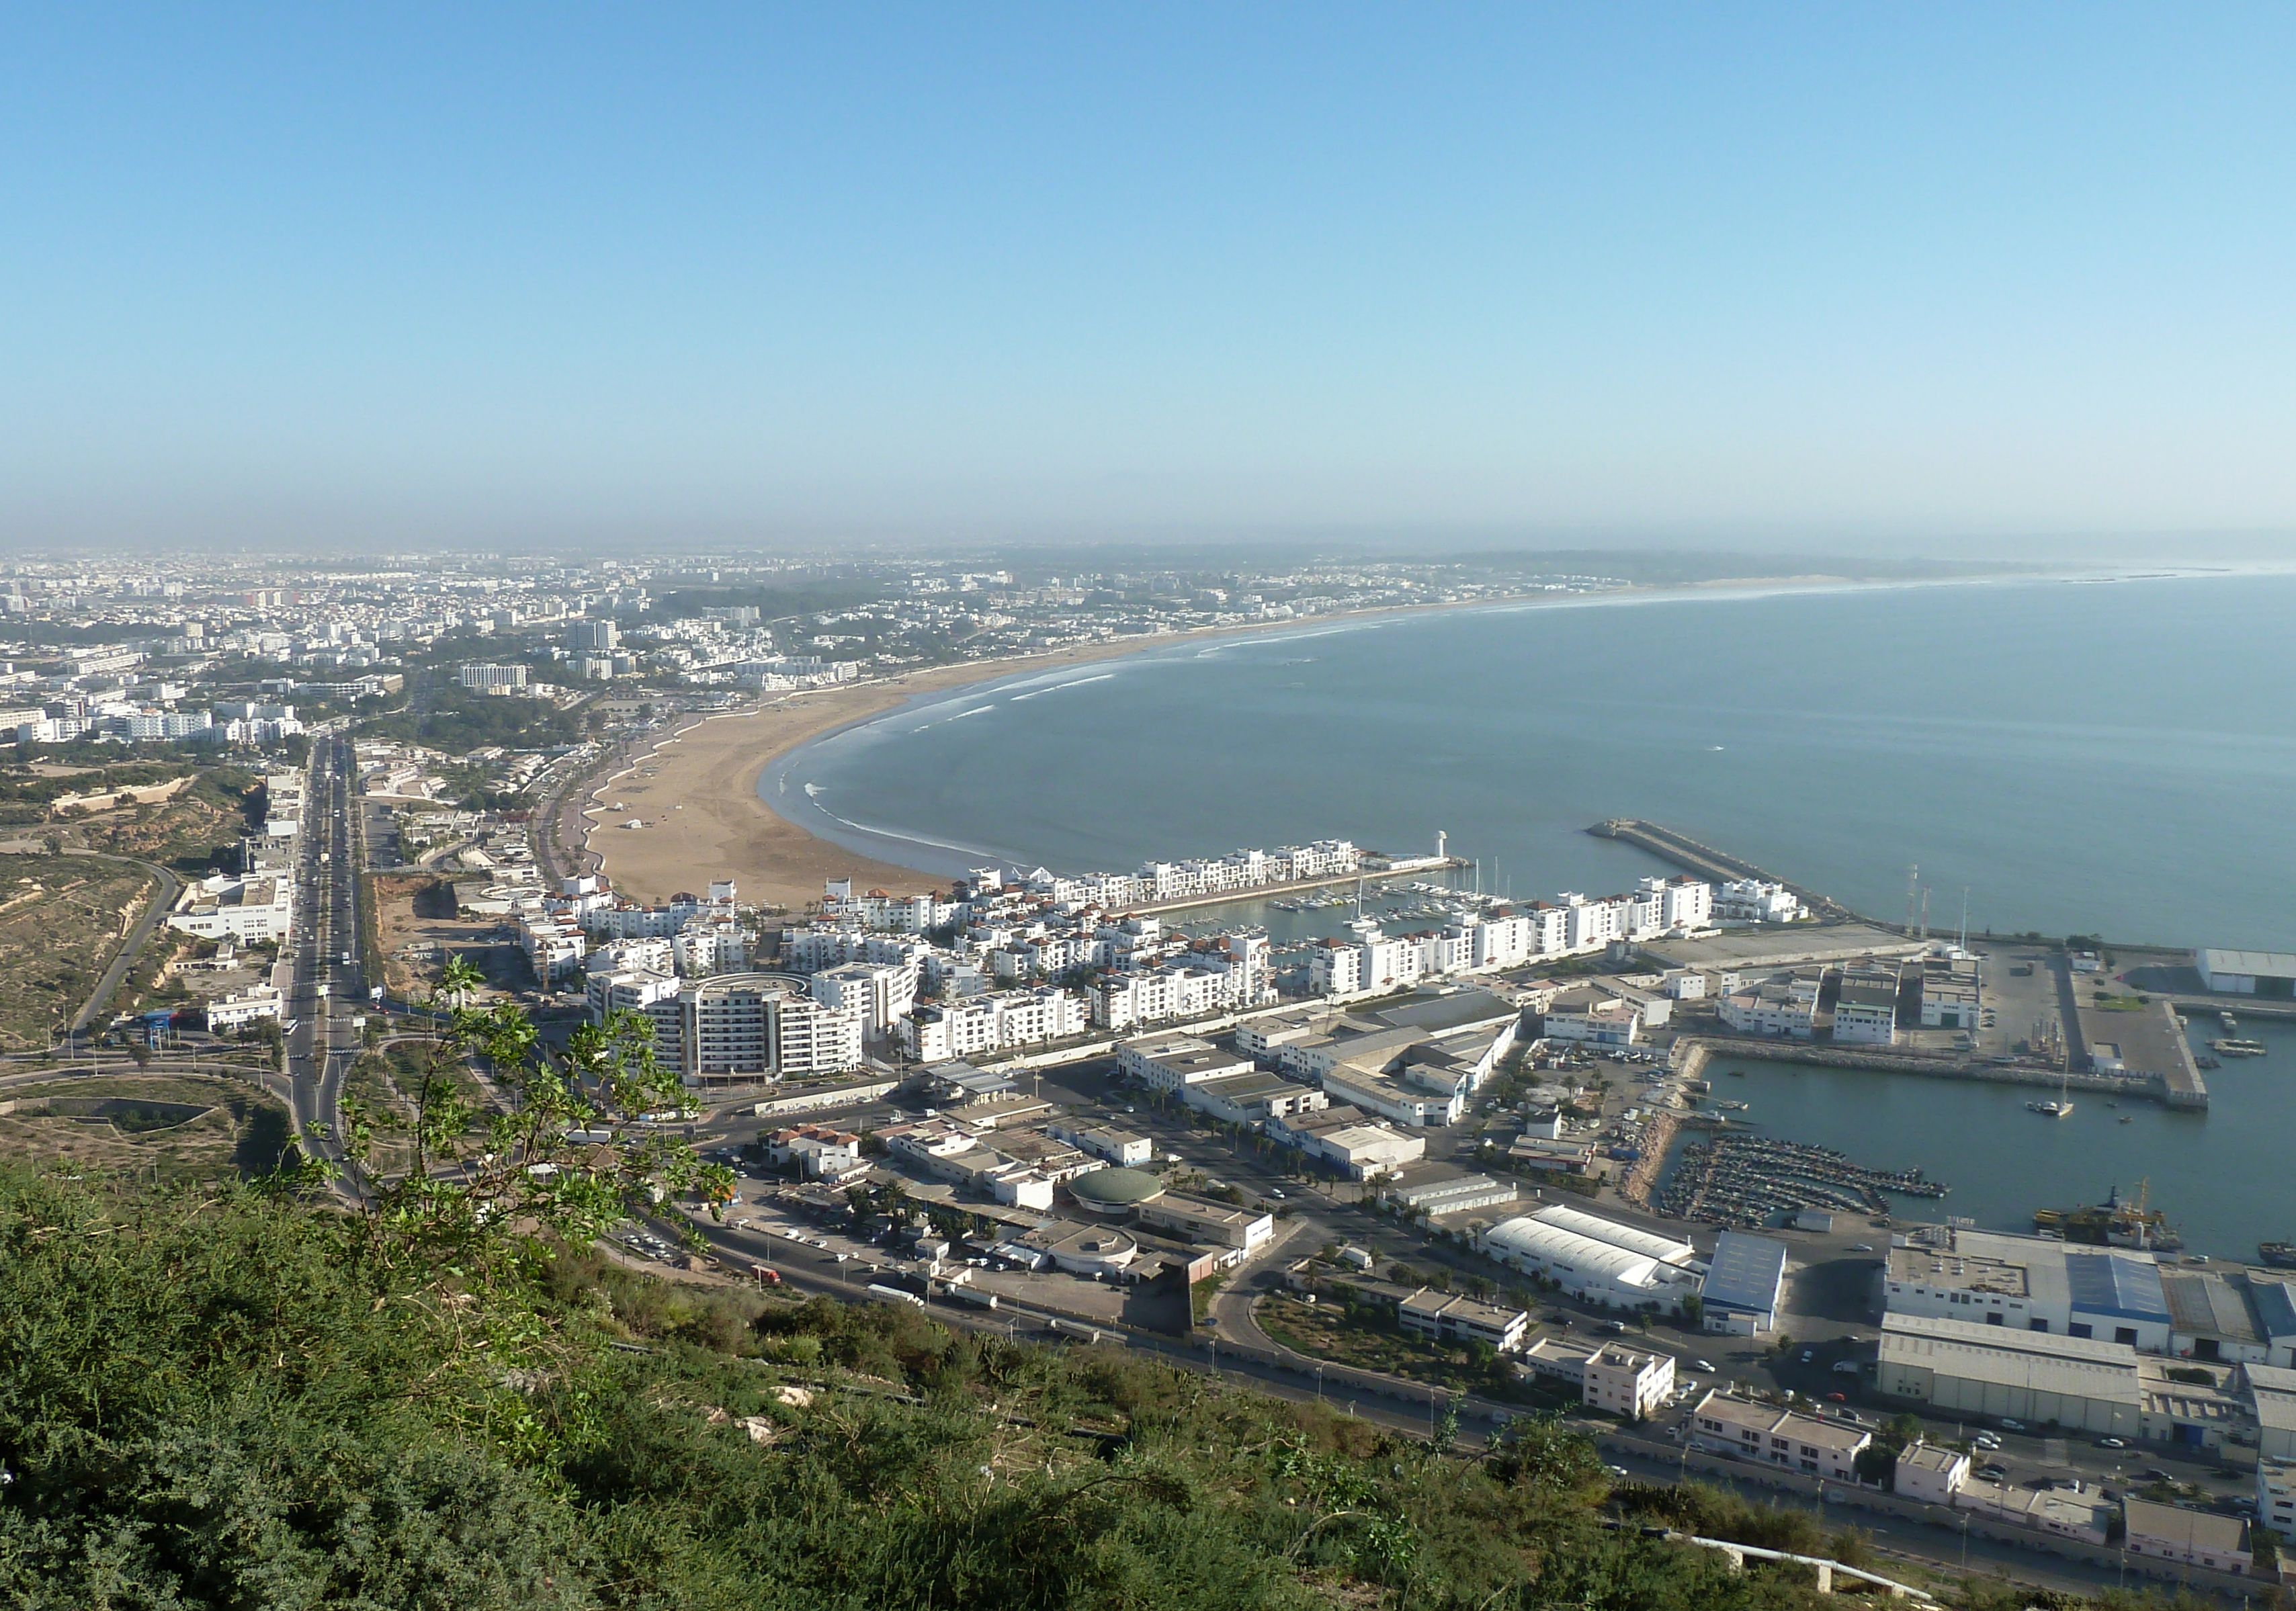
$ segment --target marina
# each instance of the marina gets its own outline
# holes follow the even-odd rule
[[[1740,1229],[1759,1228],[1804,1209],[1885,1216],[1892,1212],[1892,1198],[1941,1198],[1950,1188],[1925,1177],[1922,1169],[1877,1170],[1857,1165],[1834,1149],[1735,1132],[1727,1132],[1683,1145],[1653,1199],[1653,1206],[1676,1217]]]
[[[2046,1124],[2026,1111],[2032,1089],[1982,1081],[1910,1078],[1734,1054],[1715,1083],[1751,1107],[1730,1116],[1726,1133],[1808,1143],[1851,1158],[1921,1168],[1926,1179],[1951,1182],[1950,1212],[1993,1231],[2030,1232],[2038,1208],[2096,1204],[2116,1180],[2127,1192],[2149,1177],[2151,1201],[2167,1206],[2186,1249],[2220,1258],[2252,1259],[2268,1239],[2296,1262],[2296,1173],[2288,1165],[2287,1149],[2296,1132],[2296,1085],[2281,1067],[2296,1063],[2296,1025],[2251,1017],[2249,1028],[2271,1049],[2264,1059],[2233,1060],[2213,1080],[2213,1105],[2206,1110],[2173,1108],[2120,1092],[2118,1109],[2074,1091],[2076,1111]],[[1898,1216],[1935,1218],[1938,1204],[1883,1187],[1882,1195]],[[2215,1027],[2212,1013],[2196,1016],[2196,1026]],[[1693,1134],[1679,1143],[1685,1148],[1709,1138]]]

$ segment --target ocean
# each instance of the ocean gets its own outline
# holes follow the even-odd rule
[[[1910,866],[1930,889],[1932,927],[1981,929],[2101,932],[2124,943],[2296,950],[2296,903],[2286,898],[2296,838],[2296,575],[1596,597],[1565,603],[1427,613],[1153,649],[1137,656],[935,696],[798,749],[767,770],[760,792],[800,824],[878,858],[951,874],[987,863],[1074,871],[1333,836],[1390,850],[1431,850],[1442,830],[1454,854],[1476,858],[1484,887],[1526,898],[1612,891],[1660,867],[1641,853],[1583,831],[1604,816],[1642,816],[1685,831],[1881,917],[1902,916]]]

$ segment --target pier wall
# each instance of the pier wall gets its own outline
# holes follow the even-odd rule
[[[1111,909],[1111,916],[1156,915],[1204,907],[1279,899],[1292,895],[1363,883],[1367,886],[1458,868],[1467,864],[1459,857],[1446,857],[1440,863],[1415,865],[1399,870],[1363,870],[1314,879],[1259,885],[1242,889]]]
[[[1638,819],[1607,819],[1587,830],[1594,835],[1626,842],[1702,877],[1718,881],[1750,879],[1779,884],[1794,893],[1814,912],[1822,917],[1844,920],[1859,919],[1859,915],[1831,897],[1808,888],[1736,856],[1704,844],[1660,824]]]
[[[2155,1075],[2117,1077],[2092,1073],[2062,1073],[2029,1066],[2004,1066],[1961,1059],[1838,1047],[1828,1044],[1739,1037],[1698,1036],[1676,1043],[1675,1066],[1688,1077],[1702,1077],[1708,1064],[1718,1055],[1813,1066],[1848,1068],[2054,1089],[2062,1086],[2122,1096],[2151,1096],[2172,1107],[2206,1107],[2206,1088],[2199,1089],[2196,1101],[2186,1092],[2182,1100],[2172,1095],[2167,1082]]]

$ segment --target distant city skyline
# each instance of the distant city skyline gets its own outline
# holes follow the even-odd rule
[[[0,28],[0,548],[759,547],[1243,541],[1393,549],[1709,545],[1756,552],[2296,558],[2296,307],[2286,293],[2296,175],[2296,14],[2279,8],[1608,9],[888,9],[854,14],[695,5],[663,10],[417,6],[365,14],[15,12]]]

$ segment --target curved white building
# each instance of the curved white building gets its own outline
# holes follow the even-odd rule
[[[1698,1262],[1695,1249],[1689,1240],[1633,1226],[1561,1202],[1540,1207],[1528,1217],[1617,1247],[1636,1251],[1665,1263],[1687,1264]]]
[[[1701,1273],[1691,1245],[1561,1205],[1552,1205],[1532,1214],[1504,1221],[1481,1234],[1480,1250],[1501,1264],[1555,1282],[1564,1292],[1582,1299],[1627,1308],[1670,1307],[1698,1290]]]

